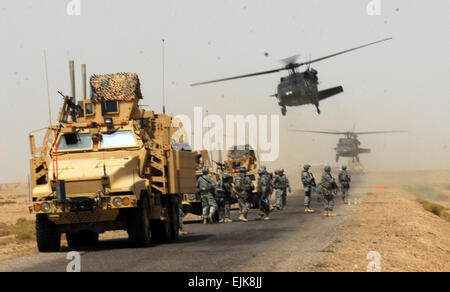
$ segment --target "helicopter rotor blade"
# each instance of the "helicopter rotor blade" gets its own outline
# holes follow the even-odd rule
[[[275,73],[279,72],[286,69],[287,68],[283,67],[282,68],[271,70],[260,72],[243,75],[242,75],[231,77],[220,79],[203,82],[195,83],[191,84],[191,86],[195,86],[202,85],[219,82],[237,79],[250,77],[268,74]]]
[[[378,41],[363,45],[353,48],[336,53],[323,57],[305,62],[297,64],[299,66],[308,65],[317,62],[333,57],[346,53],[362,48],[369,46],[392,39],[391,37],[389,38],[383,39]]]
[[[326,134],[343,135],[349,133],[347,132],[330,131],[315,131],[305,130],[289,129],[289,131],[294,132],[302,132],[313,133]]]
[[[354,132],[355,135],[359,135],[372,134],[376,134],[393,133],[404,133],[408,131],[401,130],[399,131],[375,131],[359,132]]]

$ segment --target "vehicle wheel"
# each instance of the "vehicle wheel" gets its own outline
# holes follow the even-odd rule
[[[131,210],[127,217],[127,231],[130,241],[135,245],[141,247],[145,247],[149,246],[151,242],[150,221],[150,214],[148,198],[147,194],[143,194],[138,202],[137,208]]]
[[[166,221],[158,220],[150,220],[151,230],[151,237],[153,242],[160,243],[165,243],[169,241],[171,236],[171,229],[170,224],[167,219]]]
[[[66,239],[69,246],[70,247],[77,247],[93,245],[97,244],[99,239],[99,234],[94,232],[86,231],[87,232],[73,233],[66,233]]]
[[[179,207],[178,202],[171,201],[170,204],[170,239],[173,240],[178,240],[179,238],[179,230],[180,226],[179,217]]]
[[[57,227],[55,223],[49,220],[46,214],[36,214],[36,237],[38,249],[41,252],[54,252],[59,251],[60,247],[61,237],[61,233],[57,229]]]

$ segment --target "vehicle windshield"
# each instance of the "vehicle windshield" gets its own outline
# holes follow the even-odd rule
[[[130,131],[119,131],[115,132],[109,133],[106,132],[102,133],[102,137],[100,145],[101,148],[109,148],[126,147],[130,147],[137,146],[137,144],[132,132]]]
[[[63,134],[59,140],[57,148],[58,148],[58,151],[70,150],[87,149],[91,148],[92,143],[92,139],[91,134],[87,133],[81,134],[75,134],[72,133],[68,134]]]

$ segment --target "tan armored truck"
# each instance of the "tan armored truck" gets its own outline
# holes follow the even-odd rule
[[[49,127],[44,137],[43,146],[36,148],[34,134],[29,134],[32,157],[30,161],[31,195],[30,213],[36,213],[36,234],[38,249],[42,252],[56,251],[60,249],[61,234],[65,232],[68,243],[71,247],[94,244],[98,241],[99,233],[112,230],[126,230],[132,243],[138,246],[148,246],[151,241],[162,242],[177,239],[179,224],[179,204],[183,193],[195,193],[196,153],[173,149],[171,138],[173,133],[179,129],[172,126],[172,117],[139,108],[138,101],[142,98],[138,76],[132,72],[107,75],[95,75],[90,78],[91,98],[75,102],[74,78],[72,77],[72,97],[64,96],[64,104],[59,114],[58,124]]]
[[[202,204],[201,195],[196,191],[195,193],[183,194],[183,202],[182,200],[183,208],[183,214],[188,214],[189,213],[198,216],[202,216]],[[210,170],[209,174],[216,183],[221,177],[217,171],[214,167],[209,154],[207,150],[203,150],[197,153],[197,162],[196,177],[196,181],[202,174],[202,169],[206,167]],[[215,217],[218,217],[217,213]]]
[[[233,177],[234,181],[239,172],[239,168],[242,166],[246,167],[248,175],[252,181],[254,185],[254,190],[251,196],[250,201],[255,209],[259,207],[259,196],[257,193],[257,183],[259,175],[257,169],[257,160],[255,152],[251,146],[247,144],[247,145],[238,146],[234,146],[233,148],[228,150],[227,156],[227,160],[222,164],[218,163],[219,167],[221,167],[222,172],[230,173]]]

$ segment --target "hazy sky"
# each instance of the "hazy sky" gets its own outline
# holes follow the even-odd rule
[[[382,0],[381,16],[369,16],[365,10],[369,0],[321,1],[279,0],[237,0],[143,1],[81,0],[81,16],[70,16],[65,12],[69,0],[1,0],[0,5],[0,111],[1,117],[0,182],[26,180],[29,155],[28,132],[48,125],[47,95],[44,71],[44,49],[47,54],[53,116],[55,117],[62,102],[56,91],[69,92],[68,59],[75,59],[78,94],[81,88],[79,65],[86,62],[89,75],[93,73],[137,72],[140,76],[145,104],[161,112],[161,38],[166,39],[166,88],[168,113],[192,114],[194,106],[202,105],[215,114],[235,113],[240,114],[259,113],[280,114],[276,101],[268,96],[274,93],[282,73],[194,88],[189,83],[280,67],[279,60],[300,53],[300,61],[318,57],[386,37],[392,36],[394,40],[315,64],[323,88],[342,85],[345,92],[321,103],[322,115],[317,115],[313,106],[289,108],[287,117],[280,117],[281,151],[279,162],[273,165],[293,169],[304,163],[333,162],[333,149],[339,137],[288,133],[287,128],[348,130],[355,124],[357,130],[409,129],[409,133],[377,136],[361,136],[362,146],[372,148],[372,153],[360,157],[368,169],[409,169],[450,168],[450,101],[448,81],[450,71],[449,56],[450,1]]]

